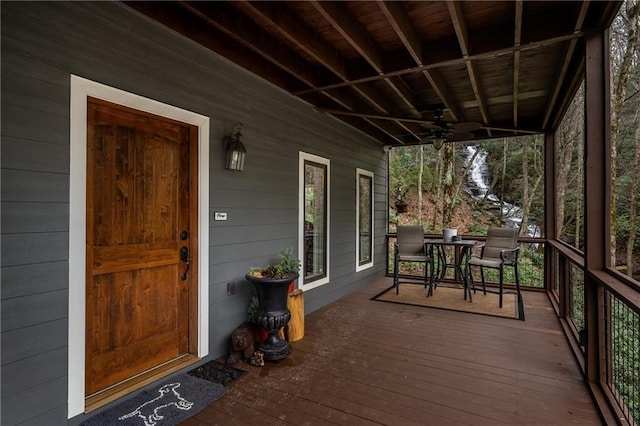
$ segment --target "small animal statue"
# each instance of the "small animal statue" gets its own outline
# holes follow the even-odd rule
[[[226,365],[233,365],[241,359],[248,364],[255,351],[255,343],[257,340],[257,327],[249,322],[244,322],[231,333],[231,346],[230,353],[226,361]]]
[[[252,365],[261,367],[264,366],[264,355],[261,351],[256,351],[251,357],[249,362]]]
[[[155,426],[157,421],[161,420],[165,417],[159,414],[160,410],[164,409],[170,406],[174,406],[181,410],[187,410],[191,409],[194,403],[187,401],[175,390],[182,385],[178,382],[164,385],[158,391],[160,395],[152,400],[146,402],[139,406],[133,411],[120,417],[119,420],[122,420],[136,416],[140,417],[144,422],[145,426]]]

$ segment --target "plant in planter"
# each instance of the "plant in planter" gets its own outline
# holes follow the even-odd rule
[[[300,262],[294,254],[292,247],[284,248],[279,255],[277,263],[270,264],[263,267],[262,268],[252,267],[249,272],[250,275],[255,278],[272,279],[283,279],[288,278],[295,281],[299,274]]]
[[[266,329],[269,335],[265,341],[258,343],[258,350],[264,354],[264,361],[279,361],[288,357],[291,352],[291,345],[286,341],[279,338],[278,331],[288,323],[291,317],[291,313],[287,307],[288,292],[292,282],[299,276],[300,261],[294,256],[292,248],[286,248],[280,254],[277,262],[261,268],[252,267],[245,277],[253,284],[256,290],[259,305],[256,315],[256,323]]]
[[[247,318],[248,322],[252,324],[256,327],[257,331],[257,341],[260,342],[264,341],[268,336],[266,329],[257,323],[257,315],[259,308],[259,302],[258,297],[254,295],[251,299],[247,312]]]

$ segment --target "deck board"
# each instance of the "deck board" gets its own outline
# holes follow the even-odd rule
[[[444,310],[371,301],[371,297],[391,283],[385,278],[369,285],[305,317],[305,338],[293,344],[293,354],[285,361],[260,368],[242,364],[236,365],[251,373],[231,385],[226,395],[183,424],[188,426],[225,424],[304,425],[336,424],[361,425],[383,424],[388,425],[602,425],[590,395],[546,294],[538,292],[524,292],[526,321],[492,317]]]

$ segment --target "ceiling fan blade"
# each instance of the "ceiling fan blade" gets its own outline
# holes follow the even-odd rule
[[[434,122],[430,122],[432,123],[421,123],[421,126],[427,129],[432,130],[441,130],[444,128]]]
[[[479,123],[473,122],[461,122],[459,123],[451,123],[452,128],[456,130],[454,131],[461,132],[469,132],[480,129],[483,126]]]
[[[449,134],[445,135],[446,138],[451,141],[463,141],[470,140],[474,139],[475,135],[471,132],[456,132]]]

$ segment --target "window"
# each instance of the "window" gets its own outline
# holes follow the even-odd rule
[[[310,154],[300,152],[299,157],[299,257],[302,263],[302,270],[300,280],[300,286],[304,291],[329,282],[329,188],[330,160]]]
[[[373,173],[362,169],[356,169],[356,271],[360,271],[369,268],[373,266],[373,223],[374,219],[373,200]]]

